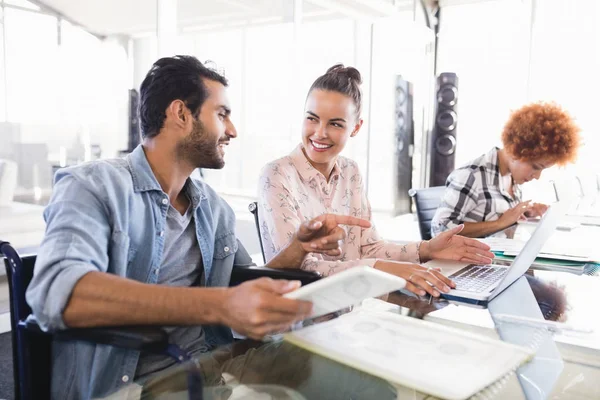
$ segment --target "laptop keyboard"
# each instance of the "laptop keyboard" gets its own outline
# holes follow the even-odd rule
[[[508,268],[497,267],[488,265],[487,266],[475,265],[472,264],[449,276],[456,284],[456,290],[460,290],[470,292],[484,292],[495,283],[502,279],[507,272]]]

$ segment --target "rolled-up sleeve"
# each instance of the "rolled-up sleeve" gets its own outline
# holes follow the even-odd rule
[[[58,179],[54,187],[52,199],[44,212],[46,227],[45,237],[38,251],[33,278],[27,290],[26,298],[37,321],[43,330],[50,331],[67,328],[62,317],[75,286],[84,275],[93,271],[107,272],[108,264],[108,249],[111,232],[106,209],[96,192],[84,181],[67,174]]]
[[[431,223],[431,232],[434,237],[446,230],[454,228],[464,222],[466,215],[476,208],[479,195],[482,189],[474,174],[470,170],[464,169],[459,169],[451,173],[447,180],[446,187],[441,203],[434,216]]]

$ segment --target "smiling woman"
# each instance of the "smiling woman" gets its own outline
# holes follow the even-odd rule
[[[264,167],[259,183],[259,210],[260,228],[267,260],[271,259],[290,242],[298,226],[305,221],[322,214],[333,213],[351,215],[371,220],[371,208],[363,186],[362,176],[355,161],[340,155],[349,140],[359,133],[363,122],[361,118],[361,75],[355,68],[335,65],[313,83],[306,98],[300,145],[288,156],[271,162]],[[348,227],[346,240],[340,244],[339,256],[333,256],[310,253],[303,259],[302,268],[320,272],[324,275],[334,274],[353,267],[367,265],[401,277],[408,281],[406,288],[421,295],[427,292],[435,296],[450,289],[453,283],[435,270],[427,269],[417,264],[433,258],[483,262],[490,261],[488,247],[478,242],[456,236],[460,228],[448,233],[433,241],[400,245],[386,242],[380,238],[375,228]]]
[[[327,73],[316,80],[311,87],[306,100],[302,140],[303,152],[313,165],[328,181],[338,156],[345,146],[348,139],[357,135],[364,121],[360,118],[362,97],[360,87],[362,80],[358,70],[338,64],[330,68]]]

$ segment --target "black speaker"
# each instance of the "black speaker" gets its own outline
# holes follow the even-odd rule
[[[458,78],[456,74],[452,73],[442,73],[437,77],[436,90],[436,96],[435,119],[432,133],[430,154],[431,158],[430,179],[429,186],[444,186],[448,175],[455,169],[455,156],[457,140],[457,114],[458,92]]]
[[[395,147],[394,151],[395,167],[395,183],[394,206],[394,214],[397,215],[411,212],[411,200],[408,192],[412,185],[412,172],[414,144],[413,101],[413,87],[412,83],[405,80],[400,76],[397,76],[395,88],[395,123],[394,127]]]
[[[141,141],[139,116],[138,112],[139,102],[139,96],[138,92],[134,89],[129,89],[129,121],[128,144],[128,151],[131,152],[139,145]]]

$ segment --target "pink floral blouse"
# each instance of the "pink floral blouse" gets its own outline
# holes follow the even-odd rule
[[[371,208],[364,191],[362,178],[357,165],[353,160],[339,156],[334,167],[329,181],[310,164],[299,145],[290,155],[269,163],[263,168],[259,183],[258,194],[260,229],[267,261],[271,259],[284,247],[289,243],[300,224],[324,213],[351,215],[371,220]],[[352,267],[366,265],[372,267],[378,259],[383,259],[419,263],[418,243],[399,245],[386,242],[380,238],[374,226],[370,228],[350,227],[343,226],[347,235],[341,247],[342,255],[335,257],[312,253],[307,254],[302,264],[301,269],[318,271],[325,276],[339,272]]]

